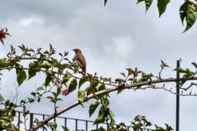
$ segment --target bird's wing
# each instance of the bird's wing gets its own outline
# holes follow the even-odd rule
[[[81,54],[76,54],[76,55],[73,60],[77,62],[84,72],[86,72],[86,61],[84,56],[82,55],[84,54],[79,53]]]

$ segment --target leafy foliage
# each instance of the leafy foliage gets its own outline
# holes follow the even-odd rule
[[[48,50],[42,51],[42,49],[32,49],[28,48],[23,45],[18,46],[22,53],[18,56],[15,48],[12,46],[9,53],[8,51],[7,58],[0,59],[0,70],[10,70],[15,69],[16,71],[18,85],[21,85],[25,80],[29,80],[30,78],[35,77],[37,73],[43,73],[47,76],[43,82],[43,86],[40,87],[35,91],[31,93],[31,97],[27,98],[27,100],[22,100],[21,103],[24,107],[27,103],[40,102],[43,97],[49,99],[54,105],[54,111],[57,112],[57,103],[63,99],[62,96],[66,97],[68,94],[78,90],[78,100],[79,104],[82,104],[91,98],[94,99],[94,102],[90,104],[89,111],[89,116],[91,116],[97,112],[97,117],[95,121],[95,124],[107,123],[109,127],[113,130],[118,129],[124,130],[125,125],[122,123],[119,125],[116,124],[113,113],[110,108],[109,93],[107,88],[109,84],[118,88],[116,89],[120,94],[123,90],[131,88],[135,90],[139,89],[143,89],[143,85],[138,84],[146,82],[144,85],[151,85],[152,83],[157,77],[151,73],[147,73],[142,71],[137,68],[127,68],[125,72],[120,73],[122,78],[117,78],[113,80],[96,74],[81,74],[81,71],[77,67],[74,62],[66,58],[67,54],[63,55],[60,52],[60,58],[55,57],[55,50],[50,44],[50,48]],[[187,79],[193,77],[197,73],[187,68],[186,69],[180,68],[175,71],[179,71],[183,78]],[[51,123],[48,125],[52,130],[56,130],[57,126],[56,123]],[[133,123],[133,129],[139,129],[141,128],[140,124]],[[30,62],[27,67],[24,68],[23,61],[28,61]],[[165,129],[158,126],[157,125],[156,129]],[[29,79],[27,79],[27,72]],[[168,131],[167,129],[163,131]],[[83,86],[83,89],[80,88]],[[160,68],[164,69],[163,67]],[[136,85],[137,86],[131,86]]]
[[[96,101],[90,105],[89,110],[89,116],[93,116],[92,115],[96,110],[100,103],[97,101]]]
[[[165,12],[168,5],[170,1],[171,0],[157,0],[157,6],[159,14],[159,16],[163,15]],[[137,4],[138,3],[144,2],[145,4],[146,11],[148,11],[151,6],[153,2],[153,0],[137,0]]]
[[[138,0],[137,3],[139,3],[144,2],[145,4],[146,11],[148,11],[150,7],[152,4],[153,0]]]
[[[133,131],[141,131],[145,130],[156,131],[173,131],[173,128],[167,124],[165,124],[165,127],[161,127],[156,124],[152,124],[151,122],[147,120],[145,116],[141,115],[137,115],[134,119],[134,122],[133,120],[131,127],[132,125]]]
[[[71,81],[69,85],[69,92],[73,92],[77,87],[77,83],[78,84],[76,79],[75,79],[71,80]]]
[[[187,0],[182,4],[182,6],[180,8],[180,16],[182,23],[186,22],[186,26],[185,31],[186,31],[192,27],[196,21],[197,15],[197,4],[191,1]]]
[[[169,5],[170,0],[158,0],[157,6],[159,14],[160,17],[166,10],[168,3]]]
[[[18,67],[16,68],[17,80],[19,86],[23,83],[26,78],[26,73],[23,67],[21,66],[22,67]]]
[[[13,120],[14,122],[14,118],[16,114],[15,109],[16,106],[11,102],[7,100],[6,102],[5,100],[4,107],[0,109],[0,130],[4,130],[15,131],[19,131],[19,129],[15,126]]]
[[[196,22],[197,14],[197,3],[193,1],[188,0],[184,0],[186,1],[181,5],[179,12],[182,23],[186,22],[186,26],[185,31],[189,30],[194,24]],[[163,15],[165,12],[169,3],[170,3],[170,0],[157,0],[157,6],[159,14],[159,16]],[[146,11],[148,11],[151,6],[153,2],[153,0],[137,0],[137,4],[138,3],[144,2],[145,3]]]

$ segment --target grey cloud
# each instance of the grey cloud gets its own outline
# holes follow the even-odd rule
[[[74,16],[75,15],[75,11],[85,6],[86,6],[88,1],[82,1],[84,2],[78,1],[74,1],[76,2],[71,1],[67,1],[61,0],[57,2],[55,2],[52,0],[45,0],[41,1],[37,0],[33,1],[17,0],[16,1],[8,0],[6,1],[2,1],[1,5],[0,6],[1,10],[4,10],[0,12],[2,19],[11,19],[16,18],[14,19],[20,18],[36,15],[44,17],[47,21],[47,23],[51,24],[53,23],[54,24],[58,22],[66,23],[68,19]]]

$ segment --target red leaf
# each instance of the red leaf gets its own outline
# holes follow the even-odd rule
[[[8,33],[8,29],[6,27],[5,29],[1,29],[0,32],[0,41],[3,45],[4,43],[4,39],[9,35],[11,34]]]
[[[65,97],[66,96],[69,94],[69,90],[68,89],[64,89],[62,93]]]

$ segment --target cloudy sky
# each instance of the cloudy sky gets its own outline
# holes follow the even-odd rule
[[[186,33],[181,33],[184,29],[179,18],[178,11],[179,7],[183,0],[172,1],[168,8],[167,12],[159,19],[154,4],[148,13],[145,13],[143,5],[136,5],[136,0],[110,0],[107,6],[103,7],[103,0],[60,0],[56,1],[52,0],[36,0],[32,1],[20,0],[6,0],[1,2],[0,6],[1,10],[0,15],[0,27],[8,27],[9,31],[12,35],[6,42],[6,46],[0,46],[0,52],[1,56],[6,52],[10,45],[17,45],[23,43],[31,47],[36,48],[41,47],[46,48],[51,43],[60,51],[73,49],[77,47],[82,49],[86,57],[88,65],[88,72],[97,72],[100,74],[115,77],[127,67],[137,67],[148,72],[159,72],[160,59],[167,61],[170,65],[175,66],[176,60],[182,57],[183,61],[182,66],[190,66],[191,61],[197,61],[196,49],[197,33],[196,25]],[[111,106],[116,115],[118,121],[128,122],[137,114],[142,114],[146,115],[154,122],[162,123],[166,122],[174,126],[175,120],[175,96],[171,94],[161,91],[154,91],[149,90],[145,91],[130,91],[124,92],[120,95],[113,94],[111,98]],[[195,131],[197,116],[197,106],[193,103],[197,102],[196,98],[189,97],[185,97],[181,99],[181,130]],[[8,77],[3,78],[1,82],[1,90],[7,92],[6,87],[12,87],[17,85],[12,78],[12,73],[8,73]],[[86,110],[73,109],[68,115],[75,117],[88,118]],[[25,83],[19,90],[25,94],[23,87],[30,86],[30,84]],[[31,86],[35,86],[39,83],[32,82]],[[10,95],[15,91],[9,90]],[[73,101],[68,99],[68,102]],[[49,110],[45,108],[42,110]]]

